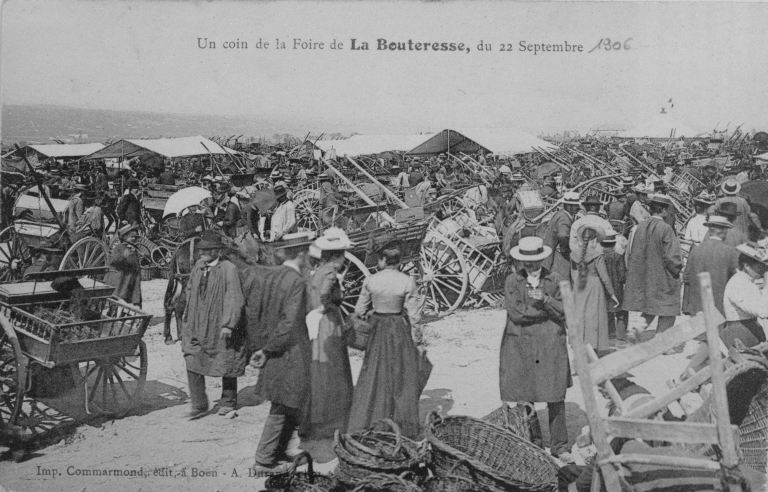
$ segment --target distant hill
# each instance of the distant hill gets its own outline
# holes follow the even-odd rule
[[[69,143],[103,142],[112,137],[125,138],[154,138],[198,135],[227,137],[235,135],[271,137],[275,133],[292,133],[302,139],[302,129],[283,122],[264,122],[255,117],[239,117],[138,112],[84,109],[49,105],[2,105],[2,143],[6,145],[23,141],[27,143],[53,143],[53,137]]]

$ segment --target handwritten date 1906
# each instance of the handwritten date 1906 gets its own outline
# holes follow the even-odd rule
[[[631,49],[630,42],[634,38],[627,38],[623,43],[619,41],[613,41],[609,38],[604,38],[599,40],[599,41],[592,50],[589,51],[588,54],[596,50],[613,51],[627,51]]]

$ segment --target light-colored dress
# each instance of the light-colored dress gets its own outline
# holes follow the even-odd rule
[[[608,300],[615,294],[607,270],[603,253],[588,252],[585,258],[587,273],[586,283],[582,289],[580,285],[580,275],[577,267],[581,254],[581,249],[571,253],[572,276],[575,311],[583,320],[585,343],[592,345],[595,351],[607,351],[609,347]]]
[[[411,329],[420,319],[420,307],[415,280],[408,275],[392,269],[386,269],[366,278],[354,312],[359,316],[363,316],[373,307],[373,313],[370,318],[371,330],[362,369],[354,390],[352,406],[349,417],[348,432],[366,429],[378,420],[386,418],[392,419],[399,425],[404,436],[414,439],[419,433],[419,410],[418,405],[422,388],[418,377],[419,353],[414,341],[421,338],[417,329],[412,336]]]

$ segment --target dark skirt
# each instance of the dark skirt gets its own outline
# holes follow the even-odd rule
[[[378,420],[386,418],[394,420],[400,427],[403,435],[410,438],[416,438],[419,433],[419,410],[420,388],[418,374],[418,366],[419,352],[411,337],[411,328],[408,319],[402,314],[381,314],[375,313],[370,318],[371,332],[362,368],[353,395],[348,427],[348,433],[366,429]]]
[[[727,321],[720,332],[720,336],[726,346],[730,348],[733,344],[735,339],[740,339],[746,347],[752,347],[766,341],[764,330],[759,324],[756,318],[736,321]]]

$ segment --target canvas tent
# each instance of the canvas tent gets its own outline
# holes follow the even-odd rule
[[[83,157],[103,149],[104,145],[100,143],[88,143],[86,144],[35,144],[26,146],[23,150],[33,150],[43,159],[49,158],[62,159],[70,159]]]
[[[333,149],[337,156],[354,156],[378,154],[389,151],[400,151],[405,152],[422,143],[434,134],[423,134],[421,135],[354,135],[347,139],[329,140],[323,140],[316,142],[317,146],[325,152],[329,152]]]
[[[466,128],[462,129],[447,129],[440,132],[408,151],[406,155],[422,155],[444,153],[474,153],[482,149],[497,155],[509,156],[533,152],[535,148],[552,149],[557,148],[548,142],[522,131],[511,128]]]
[[[123,139],[86,156],[86,160],[97,159],[124,158],[128,159],[149,154],[153,154],[172,159],[183,157],[206,156],[210,153],[216,155],[226,155],[224,148],[218,144],[202,136],[195,136],[191,137],[165,138],[157,139],[135,140]],[[227,148],[228,153],[238,154],[238,152]]]
[[[618,134],[618,138],[639,138],[662,139],[669,139],[674,129],[674,138],[679,139],[684,137],[689,139],[701,135],[701,132],[694,129],[679,121],[670,114],[665,112],[655,114],[652,118],[631,129]]]

